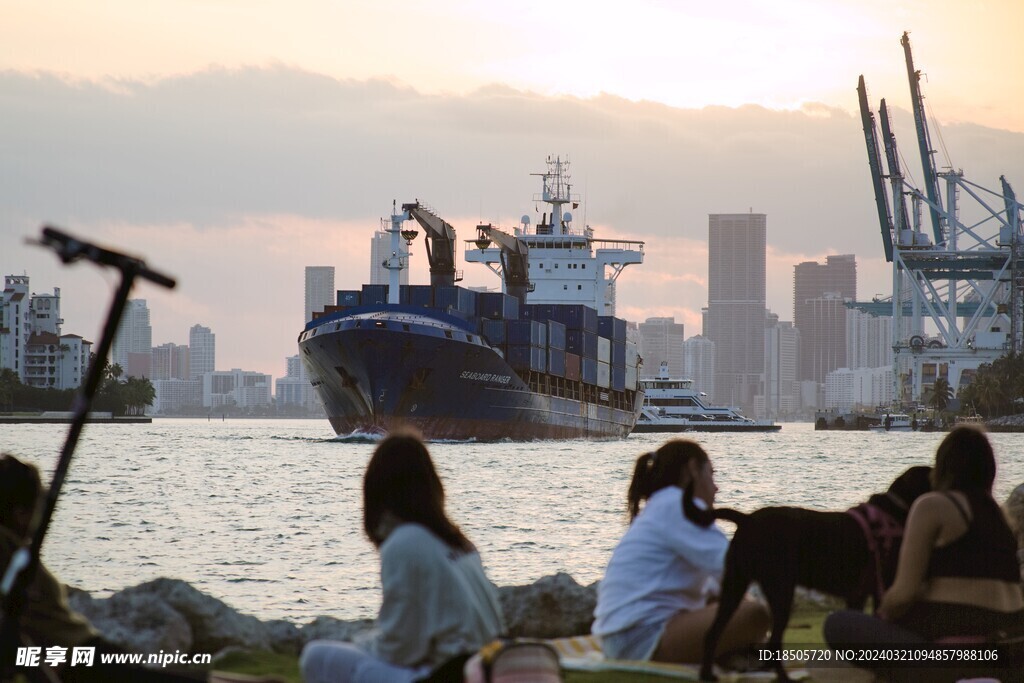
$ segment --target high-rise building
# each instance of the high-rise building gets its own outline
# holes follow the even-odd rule
[[[639,347],[641,356],[644,360],[641,373],[646,377],[657,377],[663,363],[667,365],[669,377],[680,378],[683,373],[683,355],[684,325],[676,322],[671,316],[666,318],[649,318],[639,325],[640,342]]]
[[[683,376],[693,380],[695,390],[706,393],[709,397],[714,396],[715,350],[715,343],[702,335],[696,335],[683,341]]]
[[[286,375],[277,379],[275,383],[275,400],[278,412],[293,414],[315,414],[318,408],[322,412],[321,404],[306,374],[305,369],[299,356],[297,355],[286,358]]]
[[[27,275],[19,276],[9,275],[4,278],[4,289],[0,303],[0,368],[12,369],[18,376],[20,381],[25,382],[25,348],[32,334],[31,314],[29,294],[29,279]]]
[[[856,264],[854,255],[828,255],[825,264],[810,261],[796,264],[794,274],[794,324],[800,332],[801,345],[799,379],[823,383],[828,372],[847,365],[846,346],[845,312],[836,311],[836,306],[842,306],[844,299],[856,299]]]
[[[766,317],[765,342],[765,371],[764,416],[774,418],[784,415],[792,415],[800,409],[800,394],[797,379],[797,370],[799,343],[799,332],[790,321],[780,321],[777,315],[768,311]]]
[[[190,350],[188,346],[166,343],[152,349],[152,365],[150,379],[155,380],[181,379],[186,380],[190,378]]]
[[[241,408],[251,408],[271,405],[271,376],[262,373],[233,369],[229,371],[212,371],[204,374],[202,378],[202,399],[204,407],[213,409],[234,406]]]
[[[741,407],[747,412],[752,412],[754,397],[762,393],[764,369],[764,348],[766,293],[766,214],[710,214],[709,219],[709,293],[705,335],[716,344],[715,403]]]
[[[4,290],[0,298],[0,367],[15,370],[21,383],[38,388],[71,389],[80,386],[89,367],[92,344],[77,335],[61,333],[62,320],[60,311],[61,297],[60,289],[55,287],[52,294],[29,294],[30,279],[27,275],[15,276],[5,276]]]
[[[804,301],[805,327],[799,328],[801,341],[800,363],[805,379],[822,384],[830,372],[847,366],[846,341],[846,300],[835,293],[829,292],[822,296],[808,299]]]
[[[54,288],[54,293],[50,295],[42,294],[32,294],[30,302],[30,314],[33,333],[48,333],[60,336],[63,321],[60,315],[60,305],[61,297],[59,288]]]
[[[850,369],[888,367],[892,366],[894,358],[893,343],[893,316],[876,316],[853,309],[846,309],[846,336],[847,360],[846,367]]]
[[[150,363],[152,348],[152,328],[150,322],[150,313],[145,299],[132,299],[127,301],[112,346],[112,363],[120,366],[124,377],[137,376],[148,376],[150,372]]]
[[[390,271],[381,264],[391,257],[392,251],[391,243],[392,237],[391,233],[384,231],[376,231],[371,240],[370,273],[370,284],[390,284]],[[400,273],[400,285],[409,285],[409,268],[403,268]]]
[[[331,266],[306,266],[305,271],[305,322],[311,321],[314,313],[320,313],[328,306],[336,306],[335,269]]]
[[[189,370],[190,378],[202,378],[204,374],[215,371],[215,334],[208,328],[197,324],[190,328],[189,337]]]

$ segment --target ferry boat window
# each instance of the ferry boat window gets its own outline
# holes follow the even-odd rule
[[[582,290],[582,285],[579,285],[577,286],[578,290]]]
[[[567,290],[567,285],[563,285],[563,290]]]

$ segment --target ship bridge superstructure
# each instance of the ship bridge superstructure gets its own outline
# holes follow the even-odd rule
[[[584,304],[593,308],[602,316],[616,316],[616,301],[615,290],[617,278],[627,265],[643,263],[645,242],[629,240],[605,240],[596,238],[593,229],[588,226],[578,227],[570,210],[577,210],[581,203],[579,195],[572,192],[569,171],[569,162],[558,157],[548,157],[546,172],[534,174],[542,179],[542,191],[534,196],[534,202],[549,205],[535,226],[528,215],[524,215],[513,233],[529,250],[529,280],[534,288],[528,294],[529,304],[564,303]],[[501,247],[480,248],[475,241],[469,241],[465,254],[466,262],[483,263],[506,282],[503,271]]]
[[[1000,190],[990,190],[968,180],[962,170],[937,170],[928,130],[920,84],[921,72],[915,69],[907,32],[902,39],[924,180],[924,190],[915,187],[905,178],[885,99],[880,102],[881,138],[878,133],[874,112],[870,111],[864,77],[859,78],[858,95],[884,253],[892,268],[893,296],[868,302],[856,302],[851,305],[870,314],[893,316],[894,396],[919,403],[928,385],[944,374],[955,392],[972,371],[1009,353],[1020,353],[1024,344],[1024,233],[1022,229],[1022,205],[1005,177],[1000,177]],[[885,148],[888,173],[883,172],[879,139]],[[962,195],[972,201],[966,207],[961,201]]]

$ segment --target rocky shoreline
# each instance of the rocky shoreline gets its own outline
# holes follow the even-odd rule
[[[1014,415],[992,418],[985,421],[985,428],[991,432],[1024,432],[1024,413]]]
[[[373,620],[343,620],[323,615],[302,626],[286,620],[262,621],[253,616],[241,613],[220,600],[198,590],[186,582],[178,579],[159,578],[118,592],[106,598],[95,598],[85,591],[68,588],[71,607],[83,614],[108,639],[128,649],[142,653],[181,652],[217,654],[233,650],[262,650],[297,655],[308,641],[319,639],[360,642],[370,637]],[[596,583],[583,587],[567,574],[560,573],[524,586],[498,587],[498,593],[510,635],[519,637],[550,638],[589,634],[596,602]]]

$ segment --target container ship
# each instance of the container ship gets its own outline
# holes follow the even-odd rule
[[[374,437],[402,427],[415,428],[428,440],[522,440],[588,438],[625,438],[634,427],[643,405],[643,391],[638,382],[640,360],[635,344],[626,340],[626,321],[615,316],[615,284],[626,265],[643,263],[644,242],[597,239],[589,225],[577,230],[570,210],[579,208],[580,196],[572,194],[567,161],[549,157],[534,204],[549,206],[535,226],[527,214],[511,233],[489,225],[477,225],[475,239],[465,240],[465,262],[483,264],[501,279],[502,291],[480,292],[457,285],[455,229],[419,201],[395,207],[381,227],[391,235],[390,256],[381,263],[389,273],[389,284],[337,291],[337,301],[308,322],[298,338],[300,356],[336,434]],[[407,267],[417,225],[423,229],[431,285],[399,285],[401,271]]]

